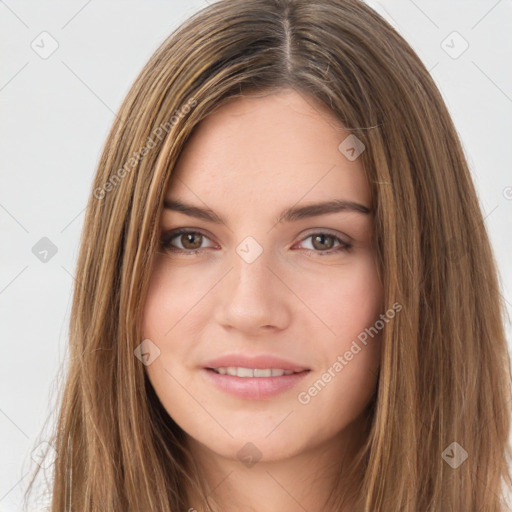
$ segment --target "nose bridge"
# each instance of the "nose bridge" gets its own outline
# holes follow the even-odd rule
[[[217,310],[219,323],[246,329],[270,325],[282,328],[288,317],[288,307],[285,290],[276,275],[275,260],[271,248],[266,248],[253,237],[246,237],[236,248],[231,260],[231,269],[222,288],[222,293]]]
[[[270,291],[270,287],[274,288],[274,283],[275,277],[269,269],[273,265],[272,250],[260,243],[252,236],[247,236],[236,248],[232,259],[233,271],[234,276],[231,278],[235,281],[236,289],[236,293],[243,295],[246,294],[259,294],[265,291]],[[267,297],[271,295],[266,293]]]

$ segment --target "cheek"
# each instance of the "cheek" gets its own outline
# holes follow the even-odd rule
[[[326,266],[325,271],[320,273],[316,273],[314,277],[306,277],[298,281],[299,288],[298,293],[318,318],[329,330],[322,327],[326,340],[332,339],[334,344],[343,345],[346,341],[355,337],[362,331],[377,320],[383,308],[383,289],[378,277],[376,265],[372,252],[368,251],[355,256],[345,264],[334,266]]]
[[[182,390],[180,385],[187,386],[194,366],[200,355],[202,332],[210,317],[205,294],[219,278],[212,272],[210,283],[209,275],[198,278],[198,272],[169,260],[165,254],[157,254],[153,267],[143,312],[141,331],[143,339],[149,339],[155,343],[160,351],[158,358],[145,369],[159,397],[164,400],[162,393],[171,396]]]
[[[172,319],[168,313],[173,310],[174,306],[173,301],[174,294],[165,293],[166,287],[165,277],[161,269],[162,265],[158,265],[152,273],[143,313],[142,326],[142,334],[144,338],[148,338],[153,340],[162,339],[166,331],[173,326],[171,323]]]
[[[165,255],[158,255],[153,268],[143,312],[142,325],[142,338],[152,340],[157,346],[160,351],[159,355],[145,370],[156,393],[169,414],[176,420],[189,419],[194,417],[197,412],[187,394],[182,391],[190,387],[190,376],[186,365],[187,357],[197,337],[188,327],[194,324],[186,320],[187,314],[194,314],[193,306],[198,299],[194,300],[194,287],[187,286],[188,280],[183,280],[182,275],[187,273],[172,268],[166,260]],[[186,289],[186,293],[179,292]]]
[[[199,303],[209,286],[207,278],[198,279],[197,273],[192,273],[186,269],[174,264],[163,254],[157,254],[153,267],[144,309],[142,323],[142,330],[143,336],[160,340],[164,343],[172,338],[177,329],[181,332],[185,326],[190,325],[186,320],[186,316],[190,314],[197,315],[200,310]]]
[[[352,338],[356,337],[366,328],[374,324],[383,310],[383,289],[379,279],[374,261],[372,255],[368,254],[366,257],[361,259],[341,286],[345,288],[340,293],[339,302],[341,306],[341,310],[339,318],[343,321],[337,321],[336,326],[336,332],[345,338],[347,335]]]
[[[178,323],[180,318],[186,315],[184,297],[180,295],[175,276],[166,263],[164,255],[157,255],[150,281],[143,312],[141,331],[143,339],[149,339],[156,344],[160,352],[158,358],[150,365],[146,366],[147,373],[154,385],[156,373],[160,374],[160,380],[165,381],[164,370],[173,371],[172,362],[177,360],[182,346],[179,342],[184,336],[176,336],[176,333],[183,324]],[[154,387],[158,393],[158,386]]]
[[[362,410],[374,391],[380,363],[381,350],[382,324],[379,319],[383,311],[383,289],[378,276],[376,264],[372,253],[368,253],[352,260],[350,265],[340,266],[326,274],[325,278],[317,279],[315,288],[311,288],[311,283],[303,283],[303,294],[309,288],[318,292],[308,294],[312,310],[319,312],[318,316],[329,329],[322,328],[323,335],[318,338],[317,346],[321,361],[321,366],[312,380],[303,386],[302,404],[310,404],[306,408],[327,416],[335,414],[342,423],[352,418]],[[332,408],[332,404],[341,404],[338,409]]]

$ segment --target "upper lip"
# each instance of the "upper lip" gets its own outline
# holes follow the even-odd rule
[[[238,367],[253,369],[278,369],[296,371],[296,372],[308,370],[310,369],[302,365],[273,356],[269,355],[248,356],[232,354],[233,355],[226,355],[209,361],[204,364],[205,368]]]

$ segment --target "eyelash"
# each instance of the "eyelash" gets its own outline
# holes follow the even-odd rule
[[[162,248],[171,252],[180,253],[190,256],[200,253],[207,248],[203,248],[190,250],[186,249],[182,249],[171,245],[171,241],[185,234],[196,234],[208,239],[206,235],[200,231],[196,230],[182,230],[176,230],[165,233],[160,242]],[[326,235],[333,238],[335,242],[339,242],[340,246],[338,247],[323,251],[311,249],[305,249],[306,254],[313,254],[317,256],[331,255],[336,253],[345,252],[349,252],[353,247],[353,245],[343,240],[337,236],[327,231],[320,231],[310,233],[299,242],[303,242],[309,238],[318,235]]]

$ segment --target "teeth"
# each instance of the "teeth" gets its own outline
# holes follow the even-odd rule
[[[254,377],[268,377],[272,376],[272,369],[254,369]]]
[[[217,368],[213,368],[215,372],[223,375],[228,375],[242,377],[273,377],[278,376],[289,375],[295,373],[291,370],[275,369],[254,369],[239,367],[221,367]]]
[[[254,377],[254,370],[246,368],[240,368],[240,367],[236,369],[236,376],[241,377]]]

